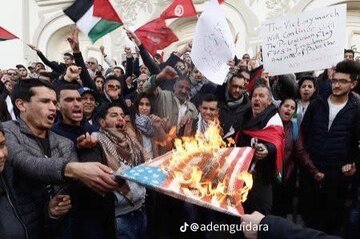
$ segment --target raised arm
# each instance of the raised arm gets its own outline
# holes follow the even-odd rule
[[[127,35],[131,41],[132,39],[133,41],[139,49],[140,53],[140,55],[146,67],[148,67],[149,70],[151,74],[156,74],[160,73],[160,68],[159,66],[154,60],[142,44],[140,40],[138,38],[132,31],[128,30],[126,30]]]
[[[59,74],[59,75],[64,73],[64,68],[58,63],[54,61],[49,61],[45,56],[36,46],[29,44],[28,45],[32,50],[36,51],[37,54],[44,64],[51,68],[54,71]]]
[[[97,90],[95,83],[91,78],[88,72],[80,50],[79,43],[79,36],[78,38],[79,30],[75,28],[74,28],[71,33],[69,37],[67,39],[73,51],[73,53],[76,65],[82,68],[80,75],[83,85],[95,91]]]
[[[184,47],[182,47],[179,51],[172,53],[165,63],[164,62],[164,66],[170,66],[174,68],[176,64],[180,59],[186,52],[190,52],[192,48],[192,42],[190,41],[191,42],[187,42]]]
[[[131,50],[129,47],[125,47],[124,49],[126,56],[126,66],[125,79],[126,79],[131,76],[132,76],[133,72],[133,63],[134,59],[132,55]]]
[[[172,80],[176,78],[177,77],[177,73],[172,67],[168,66],[166,66],[158,75],[154,75],[152,76],[144,83],[143,88],[145,93],[150,94],[156,95],[159,93],[156,91],[161,90],[157,88],[160,84],[162,82],[166,80]]]
[[[104,58],[105,63],[106,62],[109,67],[115,67],[116,65],[114,61],[110,59],[110,58],[105,52],[105,48],[104,46],[100,46],[99,48],[101,53],[102,53],[102,54]]]

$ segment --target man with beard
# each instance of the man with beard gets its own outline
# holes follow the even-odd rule
[[[215,94],[217,85],[211,82],[203,76],[203,75],[195,66],[194,70],[191,71],[190,76],[191,86],[190,99],[193,104],[197,107],[199,106],[202,100],[202,97],[206,94]]]
[[[245,85],[245,80],[243,75],[236,73],[234,73],[226,84],[224,92],[219,92],[222,97],[220,101],[220,120],[222,128],[223,128],[225,137],[229,137],[233,135],[240,130],[242,124],[244,119],[244,115],[250,107],[250,103],[247,94],[245,94],[246,90]]]
[[[256,148],[251,168],[253,176],[254,184],[244,205],[245,212],[250,213],[256,210],[266,215],[270,213],[272,205],[272,185],[276,176],[281,177],[282,162],[284,151],[284,141],[285,137],[282,122],[276,108],[272,103],[272,96],[271,91],[266,85],[256,85],[251,95],[251,109],[247,111],[241,131],[238,132],[236,140],[238,146],[252,146]],[[252,143],[254,137],[259,141]]]
[[[80,86],[72,84],[68,84],[60,87],[57,92],[58,108],[61,114],[57,122],[53,125],[52,130],[56,133],[69,139],[75,143],[77,142],[77,138],[82,135],[87,133],[91,134],[92,132],[96,131],[94,127],[84,120],[83,111],[83,107],[82,98],[78,90]]]
[[[12,95],[12,99],[18,117],[18,121],[9,121],[3,124],[5,133],[7,138],[7,145],[10,149],[8,159],[10,164],[14,170],[14,177],[17,181],[15,189],[16,195],[21,196],[21,201],[19,201],[19,212],[28,230],[29,238],[48,238],[48,235],[42,235],[44,232],[44,216],[43,212],[45,204],[48,201],[49,195],[53,195],[55,190],[54,184],[63,184],[71,179],[77,179],[92,189],[100,193],[111,191],[115,188],[116,184],[111,174],[113,171],[104,165],[96,163],[82,163],[76,162],[77,158],[74,147],[72,142],[54,133],[50,129],[54,122],[56,115],[56,105],[57,103],[55,91],[49,83],[35,79],[31,79],[27,81],[21,81],[15,85]]]
[[[316,99],[310,103],[303,119],[301,127],[305,148],[309,154],[311,160],[315,166],[314,170],[308,172],[305,178],[304,199],[303,216],[306,226],[321,230],[331,234],[339,234],[344,220],[344,207],[347,185],[350,178],[355,172],[355,161],[357,153],[356,129],[356,112],[358,101],[351,91],[357,84],[358,76],[360,69],[359,64],[353,61],[344,60],[336,65],[334,77],[331,80],[332,91]]]
[[[195,119],[197,116],[197,111],[195,107],[189,100],[189,96],[191,88],[191,84],[189,79],[183,76],[178,78],[175,70],[169,66],[167,66],[157,75],[151,76],[148,81],[145,82],[144,86],[144,92],[152,96],[154,104],[154,114],[158,115],[160,118],[164,118],[168,117],[170,120],[170,126],[177,126],[177,131],[181,136],[183,133],[184,126],[190,122],[190,119]],[[167,80],[173,80],[177,78],[175,82],[174,86],[173,91],[161,90],[158,86],[163,82]]]
[[[132,139],[129,135],[127,131],[124,112],[122,108],[115,103],[108,103],[101,106],[99,109],[97,118],[100,126],[100,131],[96,135],[98,141],[98,145],[92,149],[88,155],[83,155],[83,159],[88,159],[106,164],[115,171],[117,170],[122,172],[127,169],[138,165],[144,162],[144,158],[140,144]],[[114,221],[114,211],[116,222],[116,238],[132,238],[137,239],[146,238],[146,233],[147,223],[145,207],[145,188],[133,182],[121,180],[118,187],[113,193],[115,197],[115,210],[112,211],[113,218],[107,218],[109,226],[109,220]],[[107,208],[111,205],[103,205]],[[87,210],[93,210],[90,206]],[[97,210],[103,210],[100,206]],[[114,207],[113,200],[111,206]],[[106,214],[102,214],[104,219]],[[111,237],[102,237],[106,239]],[[103,226],[106,223],[102,222]]]

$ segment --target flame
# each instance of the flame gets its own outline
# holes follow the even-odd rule
[[[221,129],[218,123],[210,125],[203,135],[198,131],[194,137],[190,137],[176,138],[174,142],[175,148],[172,153],[172,158],[166,164],[162,165],[163,169],[167,171],[175,183],[179,185],[180,190],[187,196],[204,200],[218,206],[224,207],[230,205],[237,207],[247,199],[248,192],[252,187],[253,183],[251,174],[247,172],[241,172],[236,178],[244,183],[243,187],[232,189],[228,188],[229,182],[229,178],[223,175],[226,173],[220,173],[221,166],[217,159],[219,155],[219,150],[231,146],[232,140],[225,142],[220,135]]]
[[[241,188],[240,192],[241,198],[241,203],[245,202],[247,199],[248,193],[251,188],[252,188],[253,184],[253,179],[251,174],[247,172],[244,171],[239,174],[238,179],[244,182],[245,185]]]
[[[163,147],[167,146],[170,143],[176,138],[176,126],[173,126],[169,131],[169,132],[166,137],[163,141],[156,141],[156,144],[158,144]]]

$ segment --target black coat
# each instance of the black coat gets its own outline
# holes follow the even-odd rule
[[[347,103],[336,116],[329,130],[328,131],[329,115],[329,105],[327,101],[329,94],[323,97],[320,97],[311,102],[302,121],[301,129],[304,137],[304,143],[307,150],[310,154],[311,158],[317,168],[324,170],[331,168],[339,168],[348,163],[355,161],[354,156],[356,156],[357,145],[355,125],[356,121],[356,114],[358,102],[356,98],[351,94],[349,94],[349,98]]]
[[[246,213],[251,213],[256,210],[266,215],[270,213],[272,206],[272,185],[274,181],[275,175],[276,153],[276,147],[272,144],[268,142],[263,142],[259,140],[259,143],[263,143],[267,148],[268,152],[268,156],[261,160],[257,160],[254,172],[252,173],[254,182],[253,188],[251,190],[248,198],[244,204],[244,208]],[[253,119],[251,107],[246,113],[245,116],[244,123],[241,130],[256,130],[263,129],[271,118],[277,113],[277,109],[274,105],[270,105],[272,106],[267,107],[263,112],[254,118]],[[241,147],[246,146],[251,146],[251,137],[245,134],[241,132],[237,135],[238,140],[236,144]],[[253,164],[255,161],[253,158]]]
[[[328,235],[323,232],[308,228],[304,228],[298,225],[294,224],[287,220],[283,218],[275,216],[267,216],[262,219],[260,224],[268,226],[268,230],[260,230],[258,233],[258,239],[286,239],[290,238],[305,239],[340,239],[340,237]],[[264,229],[264,227],[261,228]]]
[[[235,108],[231,108],[227,105],[225,101],[220,101],[219,109],[219,113],[221,125],[225,136],[229,131],[232,126],[234,130],[236,133],[240,130],[244,121],[245,114],[249,111],[250,107],[250,101],[247,95],[245,94],[243,95],[244,99],[242,103],[236,107]]]
[[[15,199],[15,195],[12,183],[13,175],[12,168],[6,165],[5,166],[4,171],[0,175],[0,220],[0,238],[12,239],[16,239],[29,238],[28,234],[28,230],[21,215],[20,214]]]
[[[72,203],[72,208],[69,215],[68,226],[74,238],[89,238],[89,233],[87,228],[92,225],[96,225],[98,233],[102,236],[101,238],[115,238],[115,208],[114,204],[115,200],[114,195],[112,192],[104,194],[103,196],[97,193],[80,182],[75,182],[66,189],[70,195]],[[101,148],[98,144],[96,147],[88,149],[82,149],[78,150],[79,162],[98,162],[106,165],[106,158]],[[84,218],[88,219],[86,221],[82,220]]]

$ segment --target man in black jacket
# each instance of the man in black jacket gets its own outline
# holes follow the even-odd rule
[[[79,86],[71,84],[63,85],[57,92],[58,108],[60,112],[57,122],[53,125],[52,130],[54,132],[73,141],[76,144],[78,137],[84,134],[88,133],[90,134],[96,131],[96,127],[93,126],[84,119],[83,110],[83,105],[81,96],[78,90]]]
[[[336,69],[336,73],[331,81],[332,91],[325,95],[311,102],[305,114],[301,129],[303,136],[305,146],[316,169],[313,174],[308,173],[304,178],[303,210],[303,216],[306,225],[332,234],[339,234],[344,220],[344,213],[346,190],[350,176],[354,175],[355,171],[355,161],[357,145],[355,132],[356,112],[358,101],[351,91],[356,86],[358,77],[359,65],[352,61],[344,61],[337,64]]]
[[[79,36],[78,38],[79,30],[75,28],[71,33],[67,40],[69,44],[73,51],[73,55],[75,60],[76,65],[71,64],[66,68],[64,72],[64,76],[60,77],[60,79],[56,80],[52,83],[57,90],[61,85],[70,83],[75,84],[80,84],[85,87],[87,87],[95,91],[98,90],[95,83],[90,76],[80,51],[79,40]]]
[[[37,54],[40,58],[44,64],[51,68],[56,74],[58,76],[63,75],[66,71],[67,67],[68,67],[73,64],[74,64],[74,56],[70,53],[64,53],[63,57],[64,63],[58,63],[54,61],[49,61],[46,57],[36,46],[29,44],[28,45],[32,50],[36,51]]]
[[[227,83],[217,89],[217,95],[220,96],[220,106],[219,104],[220,112],[220,121],[226,138],[235,135],[235,133],[239,131],[244,120],[244,116],[246,112],[250,109],[250,102],[246,92],[245,84],[245,80],[243,75],[236,73],[231,76],[231,77]]]

